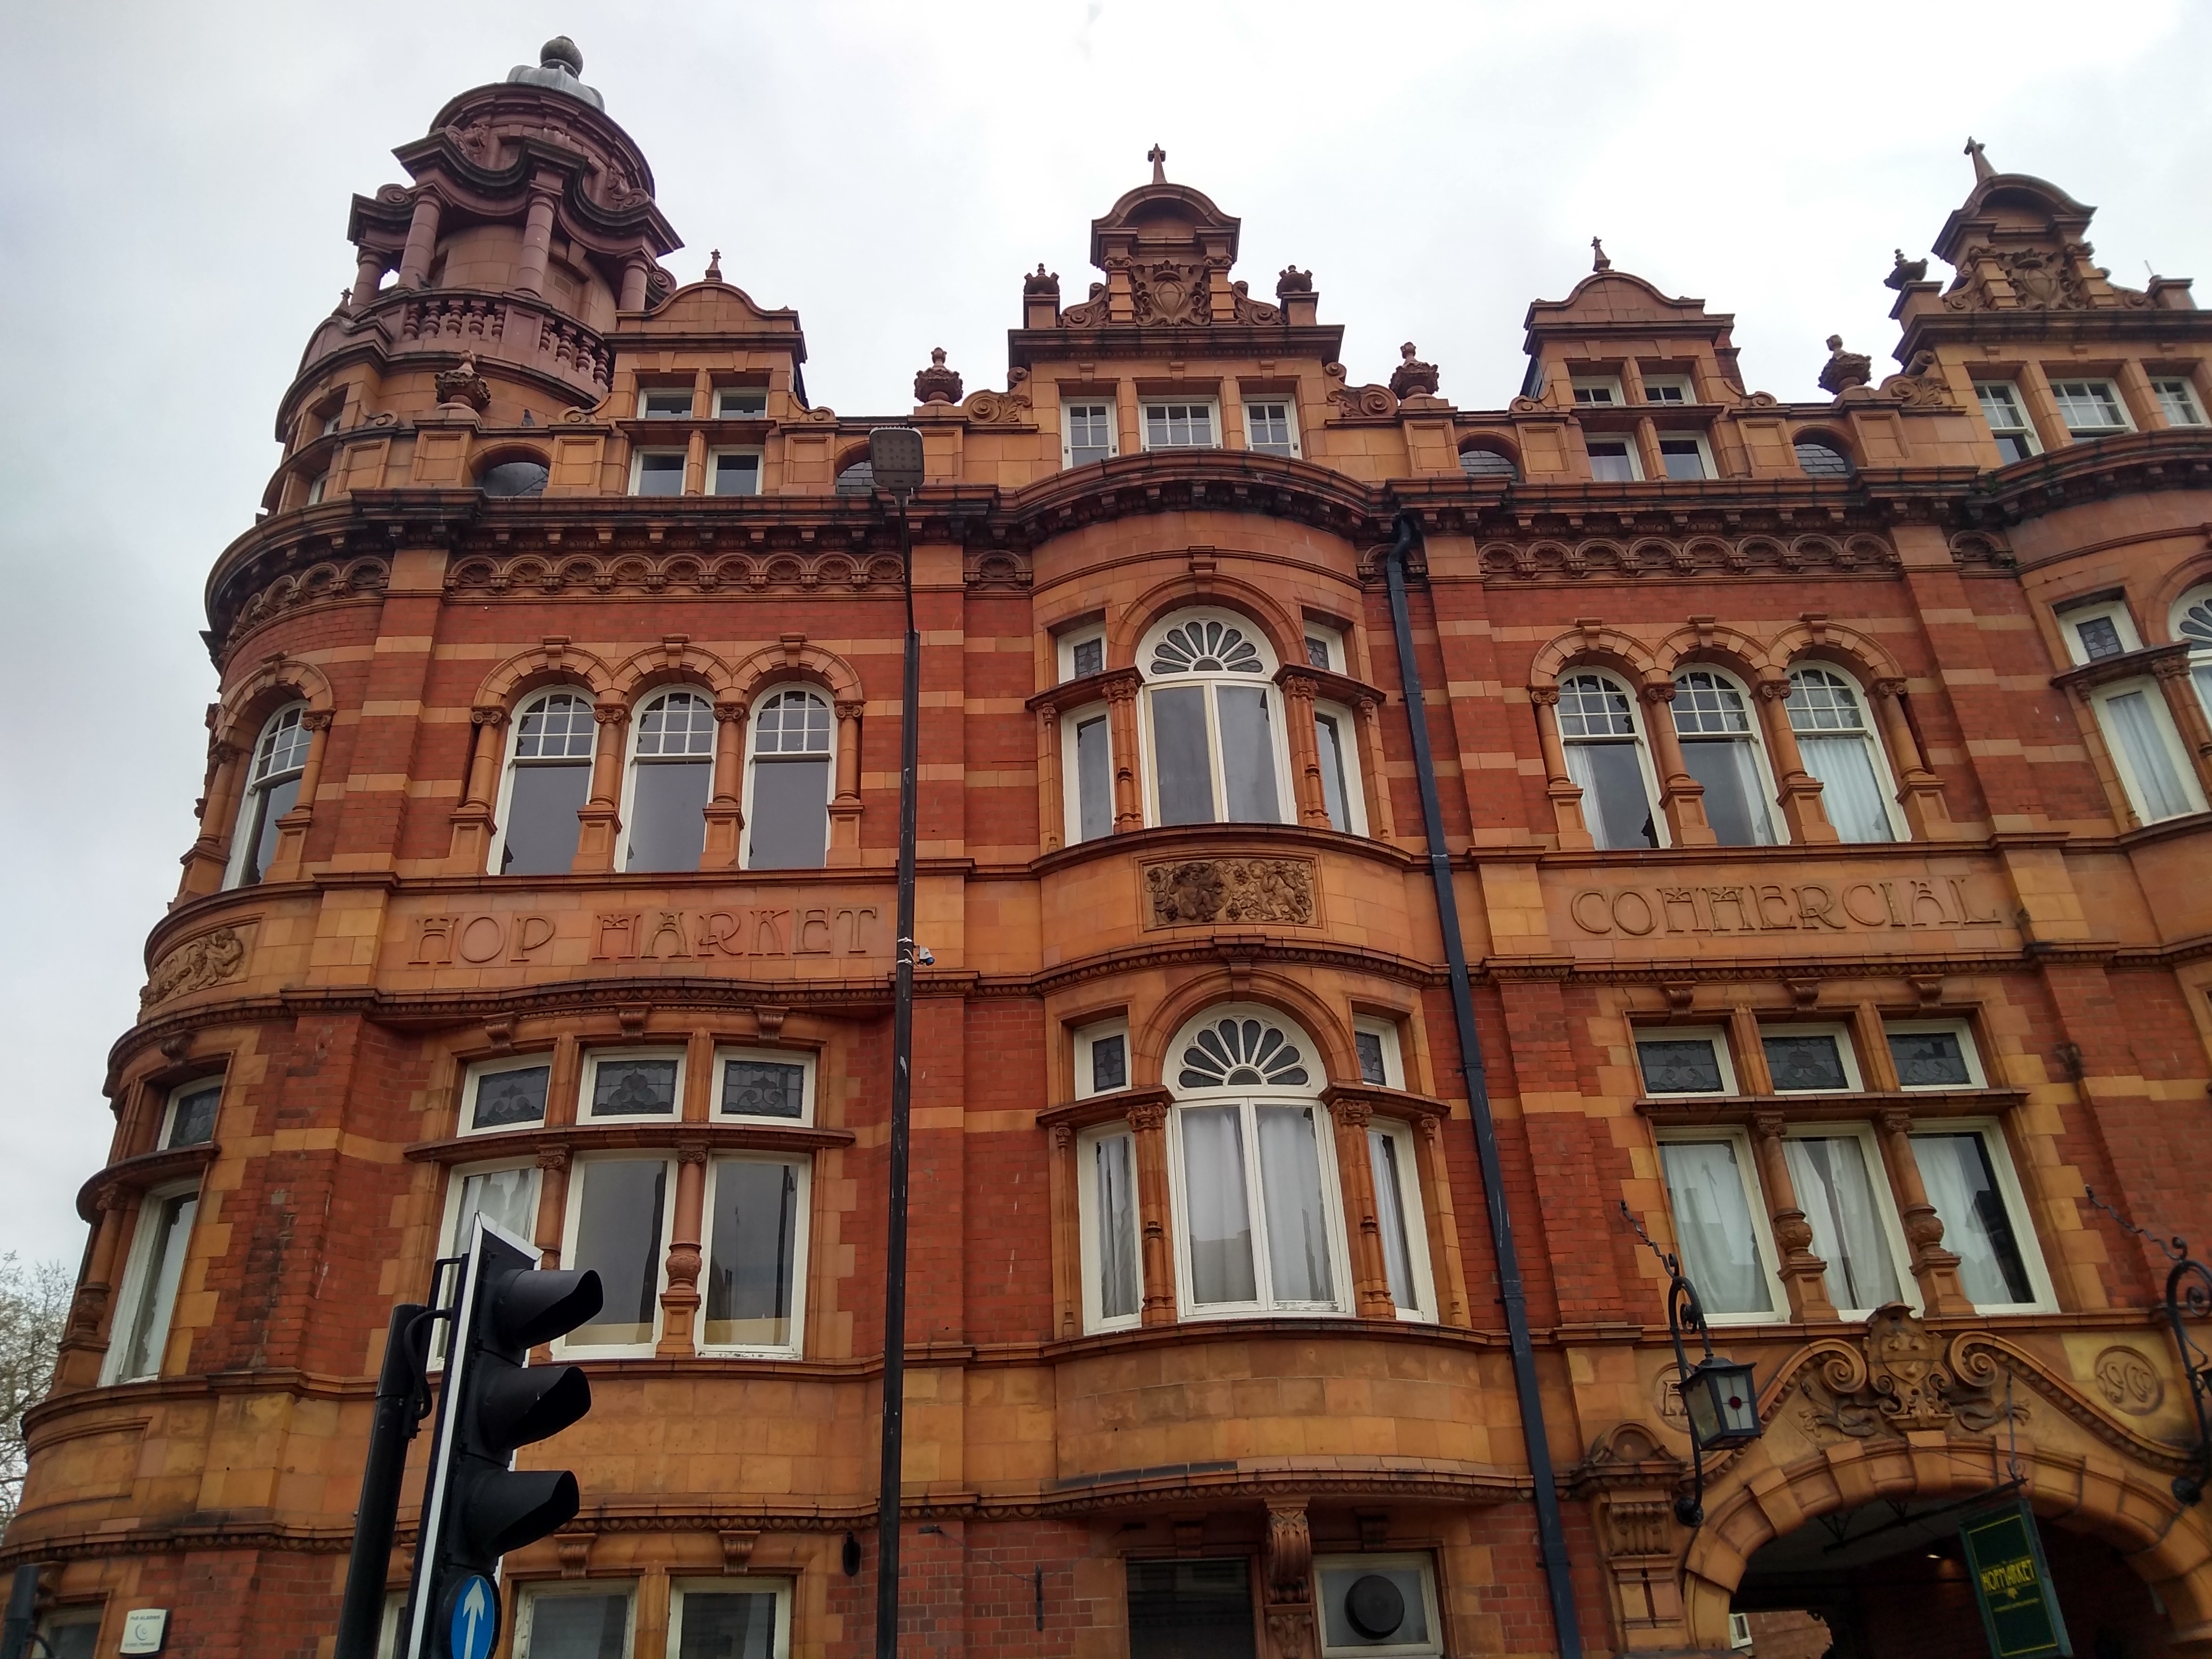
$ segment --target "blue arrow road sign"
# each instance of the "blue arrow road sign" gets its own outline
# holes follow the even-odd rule
[[[486,1577],[473,1573],[459,1582],[451,1596],[452,1611],[448,1632],[448,1651],[452,1659],[487,1659],[496,1638],[499,1622],[499,1601],[496,1589]]]

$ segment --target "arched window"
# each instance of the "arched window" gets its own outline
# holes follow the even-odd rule
[[[577,687],[542,691],[524,704],[514,723],[497,817],[499,830],[492,848],[491,868],[497,873],[514,875],[565,874],[572,868],[581,829],[578,813],[588,800],[597,727],[591,696]]]
[[[1801,468],[1808,476],[1818,477],[1848,477],[1855,471],[1849,458],[1836,443],[1820,435],[1809,435],[1799,439],[1793,447]]]
[[[2193,684],[2209,717],[2212,717],[2212,585],[2191,590],[2175,605],[2170,624],[2175,640],[2186,640],[2191,646],[2190,659]]]
[[[750,732],[750,755],[745,807],[746,867],[756,869],[819,867],[825,864],[833,767],[833,725],[831,706],[818,692],[801,686],[769,691],[756,703]]]
[[[477,484],[489,497],[520,497],[543,495],[550,477],[549,468],[542,462],[527,457],[497,462],[487,467],[477,475]]]
[[[1228,612],[1192,611],[1170,617],[1146,635],[1138,659],[1146,683],[1145,710],[1152,763],[1147,778],[1151,822],[1161,824],[1227,822],[1279,823],[1291,818],[1282,789],[1289,768],[1281,747],[1282,714],[1272,675],[1277,665],[1265,640],[1249,621]]]
[[[1687,771],[1703,787],[1706,819],[1721,845],[1769,845],[1778,840],[1768,802],[1773,793],[1756,731],[1750,697],[1737,680],[1720,671],[1698,667],[1675,675],[1676,695],[1671,706]]]
[[[1317,1097],[1327,1079],[1310,1039],[1270,1009],[1226,1006],[1211,1011],[1181,1032],[1168,1054],[1164,1078],[1176,1096],[1173,1167],[1176,1194],[1181,1300],[1192,1313],[1343,1310],[1349,1276],[1332,1140]]]
[[[697,690],[680,689],[659,693],[644,704],[636,723],[623,813],[625,849],[621,868],[645,872],[697,869],[704,845],[704,810],[711,788],[715,722],[711,701]]]
[[[864,457],[842,470],[836,477],[834,488],[836,495],[865,496],[872,495],[875,487],[872,459]]]
[[[302,723],[309,706],[302,701],[279,709],[267,720],[258,736],[251,759],[245,796],[238,815],[226,886],[258,884],[266,872],[278,842],[277,822],[295,806],[313,733]]]
[[[1623,684],[1607,674],[1584,669],[1561,681],[1557,718],[1570,777],[1581,787],[1583,817],[1597,848],[1610,849],[1656,848],[1663,844],[1663,823],[1654,807],[1656,779],[1638,726],[1637,698]]]
[[[1841,842],[1871,842],[1905,839],[1897,817],[1886,761],[1867,718],[1864,696],[1858,686],[1839,671],[1825,666],[1804,665],[1790,669],[1787,712],[1806,769],[1822,784],[1821,803]]]
[[[1459,455],[1460,468],[1466,476],[1479,477],[1496,477],[1516,482],[1520,475],[1511,457],[1499,451],[1478,445],[1462,449]]]

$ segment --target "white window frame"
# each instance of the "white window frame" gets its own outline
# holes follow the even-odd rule
[[[2057,613],[2069,657],[2077,667],[2097,660],[2109,660],[2111,653],[2102,659],[2093,658],[2079,632],[2081,624],[2100,618],[2112,621],[2124,653],[2142,648],[2142,641],[2125,600],[2113,600],[2059,609]]]
[[[2014,1166],[2008,1141],[2000,1121],[1995,1116],[1957,1119],[1938,1118],[1914,1121],[1908,1133],[1908,1139],[1923,1135],[1976,1133],[1980,1135],[2035,1299],[2027,1303],[1973,1304],[1977,1314],[2051,1313],[2059,1310],[2053,1282],[2042,1251],[2034,1218]],[[1946,1218],[1947,1237],[1954,1223]]]
[[[156,1146],[163,1151],[172,1149],[179,1108],[185,1100],[213,1090],[218,1096],[215,1122],[207,1140],[185,1143],[189,1146],[210,1145],[217,1139],[223,1099],[227,1091],[227,1072],[205,1074],[172,1086],[166,1094]]]
[[[1364,837],[1370,834],[1364,803],[1359,750],[1359,731],[1355,714],[1348,707],[1317,699],[1314,705],[1316,720],[1330,720],[1336,726],[1338,751],[1343,774],[1342,783],[1346,821],[1341,828],[1345,833]],[[1316,732],[1316,757],[1319,757],[1318,735]]]
[[[159,1228],[149,1224],[170,1201],[189,1195],[197,1201],[204,1199],[201,1180],[196,1176],[145,1188],[139,1195],[129,1255],[113,1307],[108,1349],[102,1365],[101,1387],[155,1380],[162,1375],[177,1304],[185,1291],[185,1276],[191,1264],[192,1237],[198,1225],[197,1208],[182,1237],[176,1282],[163,1306],[148,1310],[153,1340],[147,1345],[153,1369],[141,1375],[124,1376],[124,1358],[140,1334],[136,1323],[138,1307],[146,1292],[148,1274],[158,1274],[159,1263],[153,1260]]]
[[[1923,1304],[1917,1283],[1912,1273],[1911,1250],[1903,1231],[1899,1206],[1883,1155],[1870,1123],[1847,1121],[1836,1122],[1791,1124],[1784,1131],[1783,1139],[1854,1139],[1860,1146],[1873,1203],[1890,1256],[1899,1298],[1917,1312]],[[1838,1315],[1847,1321],[1862,1322],[1875,1310],[1873,1307],[1847,1308],[1837,1304]],[[1756,1167],[1751,1172],[1755,1186],[1761,1180]],[[1796,1194],[1799,1208],[1803,1209],[1806,1194]]]
[[[505,1055],[498,1059],[479,1061],[468,1066],[464,1074],[454,1132],[455,1137],[495,1136],[535,1132],[544,1127],[550,1111],[552,1050]],[[512,1071],[536,1069],[540,1065],[549,1069],[546,1115],[533,1124],[475,1127],[473,1121],[481,1080]]]
[[[820,757],[826,760],[824,784],[824,864],[821,866],[775,866],[778,868],[827,867],[832,828],[827,818],[828,807],[836,800],[841,721],[837,719],[835,697],[823,686],[808,681],[787,681],[764,687],[750,699],[744,760],[741,808],[746,827],[740,837],[740,867],[751,869],[751,847],[760,712],[770,699],[790,690],[807,692],[822,702],[830,713],[828,749]],[[771,756],[767,764],[776,765],[776,758]],[[805,758],[815,758],[813,751],[806,751]]]
[[[2101,737],[2133,816],[2140,826],[2146,827],[2206,811],[2206,800],[2193,765],[2176,729],[2163,694],[2154,678],[2145,677],[2122,680],[2093,688],[2088,696]],[[2144,791],[2124,745],[2117,738],[2106,707],[2114,698],[2136,693],[2142,693],[2154,732],[2179,783],[2185,804],[2182,811],[2153,817],[2147,813]]]
[[[714,1121],[811,1127],[816,1121],[818,1053],[810,1048],[732,1046],[717,1048],[714,1052],[708,1117]],[[799,1118],[773,1117],[728,1112],[724,1109],[726,1066],[732,1061],[794,1066],[801,1067],[801,1111]]]
[[[583,1054],[577,1115],[578,1123],[674,1124],[682,1121],[688,1074],[687,1048],[683,1045],[654,1045],[625,1046],[617,1044],[586,1049]],[[602,1064],[672,1060],[677,1064],[671,1109],[665,1115],[611,1114],[600,1117],[592,1107],[598,1073]]]
[[[1785,1321],[1789,1316],[1789,1304],[1778,1271],[1779,1255],[1772,1233],[1771,1222],[1747,1130],[1733,1124],[1658,1130],[1655,1136],[1655,1144],[1703,1144],[1725,1140],[1731,1146],[1771,1301],[1765,1311],[1728,1312],[1704,1308],[1708,1322],[1714,1325],[1751,1326]],[[1681,1251],[1680,1223],[1674,1213],[1673,1192],[1667,1179],[1662,1155],[1656,1174],[1668,1217],[1671,1241],[1678,1254]]]
[[[308,482],[307,488],[304,504],[309,506],[320,504],[325,498],[331,477],[331,469],[326,468]]]
[[[1620,408],[1627,406],[1621,380],[1618,375],[1570,375],[1571,401],[1577,408]],[[1605,393],[1605,397],[1586,398],[1583,394],[1587,392]]]
[[[296,714],[302,726],[312,707],[306,699],[298,699],[277,708],[264,720],[242,760],[246,775],[231,832],[232,843],[222,883],[225,890],[244,884],[246,866],[262,826],[260,796],[295,775],[303,777],[319,736],[310,728],[297,771],[289,767],[273,774],[275,785],[255,777],[263,745],[287,716]],[[295,799],[293,810],[310,803]]]
[[[1128,1022],[1125,1017],[1117,1016],[1078,1027],[1070,1032],[1075,1098],[1087,1098],[1097,1095],[1118,1092],[1133,1086],[1133,1060]],[[1117,1036],[1122,1039],[1124,1083],[1108,1088],[1100,1086],[1092,1073],[1091,1045],[1097,1041]]]
[[[1976,406],[1994,441],[2014,436],[2021,440],[2029,457],[2042,453],[2043,447],[2015,378],[1973,380]],[[2000,425],[1990,416],[1991,402],[2002,403],[2017,420],[2017,425]]]
[[[516,1618],[517,1629],[513,1647],[514,1659],[528,1659],[537,1605],[542,1601],[583,1596],[603,1597],[618,1595],[625,1598],[628,1609],[622,1659],[629,1659],[635,1648],[639,1588],[635,1580],[605,1581],[587,1579],[524,1583],[520,1589]]]
[[[1146,824],[1161,824],[1158,769],[1158,749],[1153,726],[1152,693],[1161,687],[1195,686],[1206,693],[1209,763],[1217,813],[1226,813],[1228,804],[1219,719],[1212,688],[1223,684],[1258,687],[1265,696],[1273,750],[1277,799],[1276,826],[1297,823],[1285,703],[1274,677],[1279,667],[1272,642],[1255,622],[1243,614],[1214,607],[1194,607],[1173,612],[1149,628],[1141,640],[1136,658],[1143,688],[1139,701],[1140,775]],[[1252,641],[1261,661],[1260,672],[1248,675],[1207,671],[1155,678],[1149,666],[1157,645],[1172,628],[1203,621],[1217,621],[1237,628]],[[1246,822],[1217,815],[1211,822],[1226,823]]]
[[[1334,624],[1309,618],[1303,623],[1303,645],[1307,653],[1306,661],[1301,665],[1340,675],[1348,675],[1346,643],[1344,630]],[[1328,661],[1318,664],[1311,662],[1311,645],[1321,644]]]
[[[1068,629],[1055,638],[1055,649],[1059,683],[1089,676],[1078,674],[1075,666],[1075,653],[1078,647],[1095,641],[1100,645],[1101,668],[1097,672],[1104,672],[1105,653],[1105,629],[1102,621]]]
[[[714,694],[708,686],[690,682],[675,682],[651,686],[639,696],[631,708],[626,732],[619,808],[621,823],[614,854],[616,872],[629,871],[632,832],[635,821],[635,790],[640,765],[703,763],[708,773],[708,805],[712,803],[712,776],[719,746],[719,721],[714,718]],[[705,702],[709,712],[709,744],[703,754],[689,754],[683,758],[642,756],[640,751],[644,714],[657,703],[677,692],[685,693]],[[651,873],[678,874],[684,872],[672,871]]]
[[[673,495],[648,497],[654,499],[678,499],[686,493],[684,486],[688,481],[688,455],[686,450],[665,447],[634,447],[631,456],[629,494],[635,497],[645,495],[640,488],[647,459],[674,458],[678,461],[679,489]]]
[[[448,1257],[466,1254],[470,1242],[458,1237],[461,1206],[465,1183],[470,1177],[520,1170],[532,1171],[531,1189],[542,1203],[544,1179],[532,1154],[453,1166],[447,1168],[440,1220],[438,1256]],[[448,1351],[448,1332],[442,1323],[434,1333],[425,1361],[430,1370],[441,1370]],[[535,1216],[530,1227],[520,1236],[535,1243]]]
[[[811,1249],[812,1156],[805,1152],[775,1152],[756,1150],[722,1152],[708,1159],[702,1215],[700,1298],[694,1315],[694,1346],[699,1354],[716,1357],[796,1359],[804,1358]],[[737,1163],[763,1164],[796,1170],[789,1323],[792,1340],[784,1344],[713,1344],[707,1340],[708,1300],[707,1275],[712,1267],[719,1182],[724,1166]]]
[[[2202,428],[2207,423],[2192,382],[2186,377],[2157,377],[2150,381],[2154,400],[2162,419],[2169,428],[2184,429]]]
[[[661,1300],[668,1285],[666,1260],[672,1237],[679,1165],[673,1153],[664,1148],[645,1147],[579,1155],[573,1160],[563,1206],[562,1260],[564,1264],[575,1264],[590,1167],[598,1163],[661,1162],[664,1166],[662,1210],[651,1332],[637,1343],[579,1343],[566,1335],[555,1339],[555,1352],[564,1360],[650,1357],[656,1350],[666,1315]]]
[[[1585,446],[1591,461],[1594,482],[1644,482],[1639,445],[1632,434],[1607,432],[1585,439]],[[1626,480],[1597,479],[1596,475],[1596,453],[1593,446],[1619,444],[1628,464],[1631,477]]]
[[[1101,840],[1113,832],[1113,745],[1110,704],[1095,702],[1060,714],[1059,722],[1062,754],[1060,769],[1063,795],[1062,845],[1071,847],[1090,840]],[[1101,836],[1086,837],[1082,831],[1082,807],[1079,744],[1080,728],[1099,720],[1105,722],[1109,761],[1106,785],[1108,828]]]
[[[1965,1085],[1909,1085],[1899,1078],[1899,1089],[1908,1092],[1935,1091],[1961,1087],[1981,1089],[1990,1086],[1969,1021],[1959,1018],[1884,1021],[1885,1040],[1893,1036],[1908,1036],[1944,1033],[1958,1037],[1969,1079]]]
[[[1643,377],[1647,406],[1677,407],[1698,404],[1698,400],[1692,377],[1687,374],[1662,373],[1656,374],[1647,374]],[[1680,398],[1670,398],[1657,395],[1662,389],[1680,392]]]
[[[732,386],[715,387],[714,394],[714,418],[720,420],[759,420],[767,418],[767,402],[769,388],[764,386]],[[733,409],[728,405],[739,399],[749,401],[757,400],[761,407],[754,410]]]
[[[1662,793],[1652,744],[1647,725],[1647,709],[1637,689],[1607,669],[1588,663],[1576,663],[1560,671],[1557,686],[1564,693],[1569,681],[1578,676],[1591,676],[1626,697],[1632,732],[1629,738],[1570,736],[1561,726],[1558,727],[1563,750],[1577,744],[1604,744],[1626,742],[1632,747],[1658,848],[1664,849],[1671,845],[1669,825],[1662,802]],[[1644,850],[1633,848],[1613,848],[1616,851]]]
[[[2192,610],[2200,608],[2212,618],[2212,585],[2201,584],[2182,593],[2173,603],[2168,617],[2168,636],[2174,641],[2187,641],[2191,647],[2189,658],[2191,682],[2209,718],[2212,718],[2212,639],[2184,629]]]
[[[1778,786],[1774,775],[1756,692],[1731,670],[1709,659],[1678,663],[1674,673],[1678,700],[1689,688],[1680,685],[1682,677],[1704,672],[1733,689],[1741,700],[1747,731],[1727,740],[1747,743],[1751,750],[1761,795],[1754,805],[1762,811],[1772,840],[1752,845],[1790,845],[1790,826],[1778,805]],[[1678,723],[1676,728],[1678,746],[1715,741],[1713,735],[1682,732]],[[1674,720],[1677,703],[1670,701],[1661,713],[1662,717]]]
[[[770,1659],[790,1659],[794,1581],[786,1578],[732,1575],[729,1577],[674,1579],[672,1589],[665,1653],[672,1659],[682,1652],[682,1605],[686,1594],[755,1594],[771,1591],[775,1595],[775,1626]]]
[[[1737,1097],[1741,1093],[1732,1056],[1728,1030],[1723,1026],[1636,1025],[1631,1028],[1631,1056],[1640,1091],[1645,1098],[1675,1100],[1723,1099]],[[1639,1043],[1646,1040],[1676,1042],[1705,1041],[1710,1044],[1716,1056],[1722,1087],[1717,1091],[1662,1091],[1652,1087],[1642,1067]]]
[[[1413,1125],[1401,1119],[1378,1115],[1370,1117],[1366,1131],[1370,1137],[1381,1135],[1393,1141],[1399,1182],[1398,1199],[1417,1306],[1396,1305],[1395,1316],[1400,1322],[1432,1324],[1437,1322],[1438,1300],[1428,1245],[1425,1205],[1418,1161],[1418,1137]],[[1367,1149],[1370,1158],[1370,1179],[1379,1179],[1380,1172],[1373,1168],[1371,1139]]]
[[[1770,1062],[1770,1084],[1778,1097],[1815,1099],[1864,1092],[1865,1087],[1850,1026],[1847,1022],[1823,1020],[1793,1020],[1786,1022],[1763,1023],[1758,1027],[1762,1055],[1765,1059],[1765,1042],[1770,1037],[1825,1036],[1835,1038],[1845,1083],[1841,1089],[1786,1090],[1772,1080]]]
[[[1754,1641],[1749,1624],[1749,1615],[1745,1613],[1731,1612],[1729,1616],[1729,1635],[1731,1650],[1738,1650],[1751,1647]]]
[[[656,385],[641,384],[638,389],[637,418],[643,420],[690,420],[695,417],[696,404],[696,386]],[[681,410],[673,409],[654,410],[653,401],[681,398],[683,404]]]
[[[1873,702],[1863,683],[1850,671],[1826,659],[1802,659],[1789,665],[1784,676],[1803,670],[1817,670],[1842,680],[1859,702],[1863,740],[1870,756],[1875,776],[1893,842],[1910,842],[1911,830],[1898,799],[1899,789],[1881,733],[1877,731]],[[1798,730],[1793,724],[1792,730],[1801,744],[1806,737],[1844,736],[1848,733]],[[1783,714],[1789,720],[1787,698]]]
[[[1364,1659],[1371,1655],[1389,1659],[1439,1659],[1446,1654],[1434,1558],[1426,1553],[1400,1553],[1315,1555],[1312,1561],[1311,1578],[1316,1639],[1323,1659]],[[1425,1625],[1431,1634],[1426,1641],[1406,1643],[1360,1643],[1351,1646],[1329,1644],[1323,1571],[1356,1571],[1361,1569],[1416,1570],[1420,1574]]]
[[[98,1633],[103,1623],[106,1607],[103,1604],[56,1607],[38,1620],[35,1626],[38,1639],[37,1652],[50,1654],[59,1650],[51,1638],[62,1631],[89,1628],[94,1633],[90,1653],[98,1654]],[[34,1650],[27,1645],[24,1650],[27,1654]]]
[[[523,718],[532,709],[552,696],[564,694],[580,699],[592,714],[592,751],[582,757],[567,757],[562,763],[582,765],[588,774],[596,763],[599,746],[605,732],[597,720],[594,695],[587,685],[564,682],[538,687],[514,707],[504,726],[505,739],[501,778],[495,810],[495,830],[488,851],[488,874],[501,875],[510,813],[514,781],[518,764],[537,764],[535,761],[519,763],[517,755]],[[541,878],[525,876],[524,880]]]
[[[1107,438],[1105,459],[1110,459],[1120,454],[1117,400],[1110,398],[1081,397],[1065,400],[1062,404],[1060,425],[1062,467],[1066,468],[1079,464],[1073,459],[1072,419],[1076,410],[1103,410]],[[1095,464],[1087,460],[1081,465]]]
[[[1141,1323],[1144,1301],[1142,1247],[1143,1221],[1140,1209],[1133,1209],[1132,1233],[1128,1243],[1138,1304],[1129,1314],[1108,1316],[1102,1312],[1101,1279],[1104,1242],[1095,1177],[1097,1146],[1116,1138],[1128,1140],[1133,1206],[1137,1205],[1135,1192],[1137,1158],[1133,1127],[1124,1118],[1081,1130],[1075,1140],[1083,1328],[1088,1334],[1136,1328]]]
[[[1157,447],[1161,451],[1218,449],[1223,447],[1224,434],[1218,397],[1211,395],[1148,397],[1140,400],[1139,426],[1140,444],[1147,453],[1157,447],[1152,443],[1150,414],[1155,409],[1184,408],[1206,410],[1211,437],[1207,444],[1167,444]]]
[[[1717,474],[1709,441],[1704,433],[1685,430],[1662,431],[1656,433],[1656,442],[1660,446],[1662,463],[1665,459],[1664,446],[1669,442],[1695,444],[1703,472],[1703,481],[1709,481],[1717,477]],[[1681,482],[1692,480],[1675,480],[1668,474],[1669,481]]]
[[[2134,420],[2116,382],[2106,377],[2088,378],[2051,380],[2051,396],[2062,425],[2074,439],[2093,439],[2135,430]],[[2066,388],[2078,388],[2089,403],[2104,403],[2118,416],[2117,422],[2100,422],[2093,425],[2076,426],[2066,418],[2067,404],[2081,400],[2071,397]]]
[[[1242,399],[1245,428],[1245,447],[1255,453],[1274,455],[1280,459],[1303,459],[1302,434],[1295,398],[1291,394],[1269,395],[1245,395]],[[1252,409],[1262,405],[1282,410],[1288,434],[1288,455],[1272,449],[1261,449],[1251,441]]]
[[[1278,1011],[1257,1005],[1219,1004],[1186,1022],[1169,1048],[1164,1074],[1172,1079],[1198,1030],[1224,1018],[1256,1018],[1275,1026],[1301,1048],[1311,1082],[1290,1088],[1240,1085],[1194,1090],[1171,1084],[1175,1099],[1168,1118],[1168,1143],[1179,1319],[1192,1321],[1261,1317],[1341,1317],[1351,1310],[1352,1288],[1340,1173],[1336,1159],[1333,1118],[1319,1096],[1327,1080],[1320,1048],[1300,1025]],[[1198,1304],[1195,1298],[1183,1121],[1187,1110],[1231,1107],[1240,1113],[1247,1222],[1252,1237],[1252,1262],[1256,1299],[1248,1303]],[[1294,1106],[1311,1112],[1333,1294],[1330,1304],[1277,1303],[1273,1293],[1272,1258],[1261,1178],[1256,1109],[1262,1106]]]
[[[764,451],[758,447],[718,447],[708,452],[704,483],[707,495],[762,495],[765,460]],[[720,489],[720,461],[725,458],[750,458],[754,464],[752,469],[753,488],[749,490],[725,492]]]
[[[1406,1087],[1399,1022],[1387,1017],[1362,1015],[1354,1017],[1355,1054],[1357,1058],[1357,1036],[1370,1036],[1377,1038],[1381,1049],[1384,1080],[1380,1086],[1403,1091]],[[1366,1083],[1363,1072],[1360,1081]]]

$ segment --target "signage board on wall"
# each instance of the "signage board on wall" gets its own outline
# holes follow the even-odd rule
[[[2041,1547],[2036,1522],[2025,1500],[1972,1516],[1960,1525],[1960,1538],[1993,1659],[2069,1659],[2073,1652]]]

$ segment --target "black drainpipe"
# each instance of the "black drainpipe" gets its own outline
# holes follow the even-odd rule
[[[1427,727],[1423,689],[1415,656],[1403,564],[1419,532],[1413,514],[1401,511],[1384,563],[1405,702],[1419,789],[1430,867],[1447,960],[1459,1048],[1480,1169],[1499,1289],[1506,1318],[1519,1411],[1532,1478],[1540,1546],[1560,1656],[1565,1659],[1582,1659],[1578,1624],[1520,1272],[1486,1079]]]

